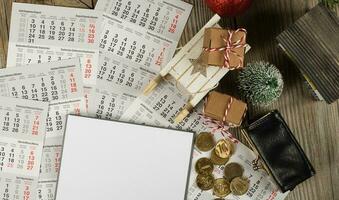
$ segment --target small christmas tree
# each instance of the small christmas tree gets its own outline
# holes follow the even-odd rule
[[[249,63],[240,73],[238,79],[239,83],[238,87],[240,91],[242,97],[250,103],[254,105],[267,105],[271,103],[277,99],[281,95],[283,88],[283,81],[282,76],[278,69],[273,65],[266,62],[257,62],[253,63]]]

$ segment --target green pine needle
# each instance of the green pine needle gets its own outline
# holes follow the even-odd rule
[[[339,0],[320,0],[320,2],[324,3],[326,5],[331,7],[337,4],[339,4]]]
[[[242,97],[250,103],[254,105],[267,105],[271,103],[277,99],[281,95],[283,88],[283,81],[282,76],[278,69],[273,65],[266,62],[257,62],[253,63],[249,63],[239,74],[238,79],[239,83],[238,87],[240,91]]]

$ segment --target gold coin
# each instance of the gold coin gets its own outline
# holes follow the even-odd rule
[[[227,163],[229,159],[230,158],[220,158],[220,157],[216,155],[215,151],[214,149],[211,153],[211,160],[214,165],[223,165]]]
[[[213,194],[218,197],[225,197],[229,194],[231,193],[230,188],[230,184],[227,180],[223,178],[218,178],[220,179],[216,179],[214,182],[213,190]]]
[[[227,181],[231,182],[235,177],[241,177],[243,174],[244,170],[242,166],[240,164],[236,163],[230,163],[226,165],[224,169],[224,177]]]
[[[245,178],[239,177],[237,177],[233,179],[230,184],[230,189],[232,193],[233,194],[239,196],[244,194],[248,191],[249,187],[249,180]]]
[[[199,174],[196,179],[196,183],[198,187],[202,190],[209,190],[213,188],[214,183],[214,179],[213,175],[209,174],[207,175],[203,175]]]
[[[215,147],[215,151],[216,155],[220,157],[221,158],[228,158],[232,155],[233,151],[233,144],[230,140],[226,139],[222,139],[218,141]]]
[[[195,167],[195,169],[198,174],[209,175],[207,174],[212,174],[214,167],[214,166],[210,159],[203,157],[205,158],[201,158],[196,162]]]
[[[205,152],[210,150],[215,146],[215,142],[214,138],[212,134],[208,132],[201,132],[197,137],[196,139],[196,143],[195,143],[198,149]]]

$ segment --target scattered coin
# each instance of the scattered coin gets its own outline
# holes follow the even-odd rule
[[[218,178],[220,179],[216,179],[214,182],[213,190],[213,194],[218,197],[225,197],[229,194],[231,193],[230,188],[230,184],[227,180],[223,178]]]
[[[249,180],[245,178],[239,177],[237,177],[233,179],[230,184],[230,189],[232,193],[233,194],[239,196],[244,194],[248,191],[249,187]]]
[[[215,146],[215,142],[214,138],[212,134],[208,132],[202,132],[197,136],[196,141],[196,145],[199,150],[206,152],[206,151],[210,151]]]
[[[199,174],[196,179],[196,183],[198,187],[202,190],[209,190],[213,188],[214,183],[214,179],[213,175],[210,174],[206,175]]]
[[[195,169],[198,174],[209,175],[207,174],[212,174],[214,167],[214,166],[210,159],[203,157],[205,158],[201,158],[196,162],[195,167]]]
[[[224,177],[227,181],[231,182],[234,178],[239,177],[241,177],[243,174],[244,170],[242,166],[240,164],[236,163],[230,163],[226,165],[224,169]]]
[[[214,165],[223,165],[227,163],[229,159],[230,158],[222,158],[216,155],[216,154],[214,149],[211,153],[211,160]]]
[[[216,155],[220,157],[221,158],[228,158],[232,155],[233,151],[233,144],[230,140],[226,139],[222,139],[218,141],[215,147],[215,151]]]

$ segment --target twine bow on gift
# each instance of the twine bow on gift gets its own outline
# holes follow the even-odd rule
[[[234,137],[232,133],[229,132],[229,128],[231,128],[225,124],[225,123],[221,121],[215,120],[202,114],[200,114],[204,119],[204,120],[203,124],[207,126],[207,127],[211,129],[211,133],[213,134],[218,131],[225,137],[227,136],[233,143],[238,143],[239,141]]]
[[[243,56],[239,55],[234,49],[246,47],[246,36],[247,32],[245,29],[241,28],[234,31],[232,30],[228,30],[228,35],[222,38],[225,43],[225,45],[224,47],[214,48],[203,47],[203,50],[208,52],[223,51],[224,51],[224,63],[223,67],[232,70],[238,69],[243,67]],[[230,56],[231,54],[235,55],[239,60],[239,64],[238,65],[234,67],[230,66]],[[234,42],[232,40],[235,34],[239,32],[244,32],[245,34],[238,40]]]
[[[232,96],[229,102],[225,111],[225,114],[222,121],[219,121],[205,115],[204,112],[206,105],[207,100],[208,102],[208,97],[207,97],[204,103],[203,110],[203,114],[199,113],[199,115],[203,117],[204,121],[203,124],[207,126],[207,127],[211,129],[211,132],[212,134],[218,131],[220,131],[223,136],[224,137],[228,136],[232,142],[236,143],[240,142],[233,136],[233,134],[229,132],[230,125],[226,124],[226,119],[229,111],[233,102],[233,100]]]

